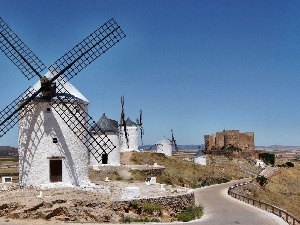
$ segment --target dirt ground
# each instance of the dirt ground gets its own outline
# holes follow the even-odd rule
[[[26,221],[32,219],[43,219],[49,221],[84,222],[108,222],[115,223],[119,222],[123,212],[117,212],[111,208],[110,201],[127,200],[128,196],[124,194],[125,187],[138,187],[140,192],[138,198],[144,198],[175,195],[186,193],[189,189],[185,188],[174,188],[170,186],[156,184],[148,185],[144,182],[131,183],[114,181],[115,182],[106,182],[102,181],[96,185],[94,184],[84,187],[72,187],[50,188],[25,188],[21,189],[15,184],[0,184],[0,214],[2,221],[14,219],[26,219]]]

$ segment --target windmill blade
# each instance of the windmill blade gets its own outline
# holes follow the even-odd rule
[[[154,147],[158,145],[156,144],[155,144],[148,149],[149,150],[150,150]]]
[[[178,152],[178,146],[177,146],[175,138],[174,139],[173,129],[171,129],[172,137],[172,141],[171,141],[174,146],[176,151]]]
[[[60,58],[54,63],[49,68],[50,72],[55,70],[57,74],[49,81],[53,82],[59,76],[63,74],[66,78],[66,82],[76,75],[83,69],[97,58],[108,50],[126,36],[117,23],[112,19],[111,19],[87,37],[81,42],[68,52]]]
[[[140,117],[139,121],[140,131],[141,137],[142,147],[143,145],[143,140],[144,130],[142,124],[142,110],[140,110]]]
[[[4,53],[21,71],[27,78],[29,81],[32,77],[37,76],[41,77],[40,73],[47,68],[31,50],[30,50],[0,17],[0,48]]]
[[[33,108],[33,104],[27,104],[29,103],[41,92],[39,91],[35,91],[30,87],[18,97],[11,103],[3,109],[0,113],[0,119],[1,117],[0,124],[0,137],[1,137],[7,133],[25,114]],[[21,113],[17,114],[20,110]]]
[[[129,149],[129,141],[128,136],[129,136],[127,132],[126,122],[125,118],[124,105],[124,96],[121,96],[121,109],[122,107],[121,114],[121,126],[123,126],[124,130],[125,137],[126,139],[127,146]]]
[[[80,104],[82,100],[78,99],[68,92],[68,90],[61,85],[57,85],[56,90],[57,93],[56,98],[52,98],[51,103],[52,107],[61,118],[78,138],[87,148],[97,161],[99,164],[102,160],[102,152],[108,154],[116,148],[106,134],[100,142],[93,136],[90,129],[93,124],[93,129],[101,132],[105,134],[92,118]],[[90,139],[86,138],[89,133]],[[84,128],[85,132],[82,132],[82,128]],[[65,94],[59,94],[63,92]]]

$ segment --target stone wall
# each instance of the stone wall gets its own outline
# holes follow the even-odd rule
[[[225,130],[222,132],[216,132],[216,134],[209,135],[205,135],[204,137],[205,141],[205,150],[208,151],[212,150],[219,151],[220,151],[230,146],[238,147],[239,148],[243,150],[241,151],[254,151],[255,147],[254,142],[254,132],[248,132],[240,133],[239,130]]]
[[[120,223],[122,218],[127,217],[135,218],[140,216],[143,217],[160,217],[161,221],[168,222],[176,220],[176,214],[185,210],[189,206],[194,206],[195,202],[194,191],[189,191],[182,194],[168,196],[147,198],[141,199],[137,198],[129,200],[109,201],[104,201],[100,198],[94,196],[95,193],[86,193],[84,198],[80,195],[73,198],[68,198],[56,195],[44,197],[26,197],[26,201],[23,200],[19,201],[4,202],[0,203],[0,217],[19,219],[43,219],[55,221],[54,220],[80,222],[97,222]],[[161,213],[155,215],[143,214],[143,208],[150,204],[161,205]]]
[[[165,168],[163,167],[159,168],[155,168],[143,169],[136,169],[138,170],[145,173],[147,176],[157,176],[162,175],[162,174],[165,170]]]
[[[140,206],[149,203],[161,205],[164,210],[170,213],[172,212],[174,213],[178,213],[184,211],[187,207],[196,205],[195,204],[195,200],[194,193],[195,192],[191,191],[189,192],[181,195],[167,196],[162,197],[137,199],[124,201],[116,201],[112,202],[112,207],[114,211],[118,211],[125,212],[134,211],[136,203],[140,204]]]

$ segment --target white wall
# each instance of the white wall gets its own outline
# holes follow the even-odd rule
[[[167,156],[172,156],[172,144],[170,143],[165,143],[163,144],[158,144],[157,147],[157,153],[163,153]]]
[[[105,135],[104,134],[95,133],[94,136],[100,145],[102,145],[108,154],[108,163],[106,164],[115,165],[120,165],[120,149],[119,138],[118,133],[110,132],[105,132]],[[102,165],[102,162],[98,163],[98,162],[94,156],[90,152],[90,165],[95,166]],[[109,145],[105,147],[103,140],[103,139],[106,140],[107,139],[105,136],[106,135],[107,136],[111,142],[107,142],[109,143]],[[112,149],[114,150],[111,151],[111,153],[109,149]],[[114,144],[115,148],[113,149],[113,147]],[[101,156],[100,154],[100,158],[101,160]],[[101,153],[103,152],[101,151],[100,151]]]
[[[135,126],[126,126],[127,130],[128,138],[129,141],[127,146],[127,143],[125,135],[124,128],[125,127],[121,126],[119,127],[120,131],[120,151],[122,152],[126,152],[136,150],[138,150],[138,128]],[[128,146],[129,144],[129,148]]]
[[[23,118],[19,120],[19,168],[20,172],[19,176],[20,184],[28,186],[29,185],[38,186],[42,184],[50,184],[49,157],[63,157],[62,162],[62,184],[81,186],[89,183],[88,172],[88,153],[87,149],[74,133],[69,128],[50,105],[46,102],[32,103],[36,106],[26,114]],[[82,137],[87,138],[87,134],[82,128],[79,133]],[[58,138],[58,143],[53,143],[53,138]],[[46,112],[46,108],[51,108],[51,113]],[[81,106],[87,111],[87,104]],[[84,120],[87,118],[81,118]]]
[[[206,156],[197,156],[199,157],[194,157],[194,162],[201,165],[206,165]]]

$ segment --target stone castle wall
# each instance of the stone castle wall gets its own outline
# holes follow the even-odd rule
[[[254,132],[246,132],[242,133],[241,134],[239,130],[225,130],[222,132],[216,132],[216,134],[209,135],[205,135],[204,137],[205,141],[205,150],[209,151],[211,150],[220,151],[225,149],[230,146],[238,147],[238,148],[242,149],[243,153],[245,151],[253,151],[255,150],[254,139]]]

